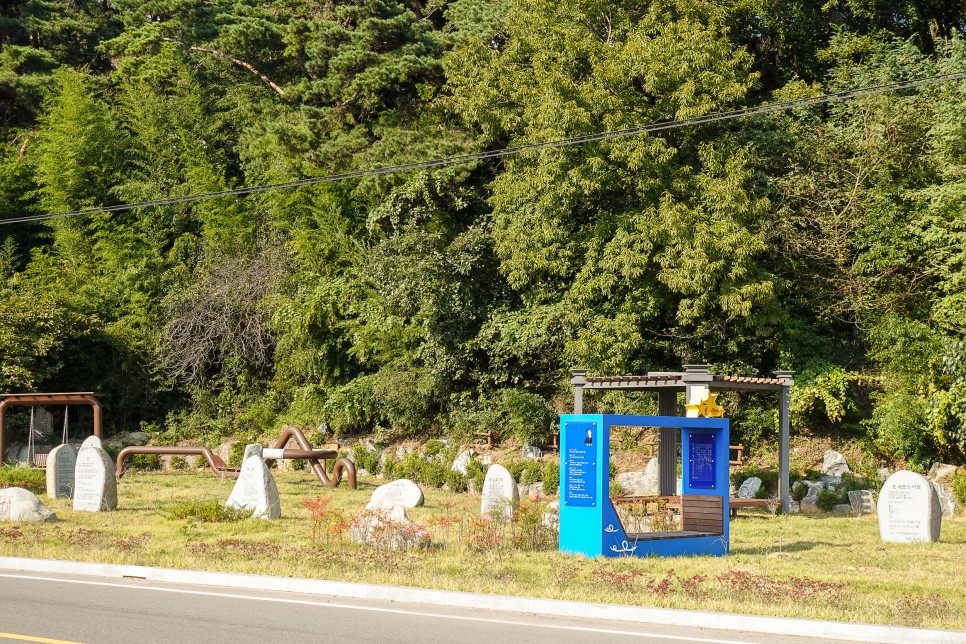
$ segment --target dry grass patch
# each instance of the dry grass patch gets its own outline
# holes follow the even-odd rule
[[[358,490],[321,488],[308,472],[276,473],[284,517],[278,520],[206,521],[207,511],[179,518],[172,509],[224,503],[234,483],[202,472],[128,473],[119,483],[119,511],[108,513],[74,513],[68,501],[43,499],[62,521],[52,524],[0,525],[0,554],[5,555],[276,575],[590,601],[966,630],[966,520],[944,520],[941,541],[933,544],[882,544],[875,517],[749,515],[732,521],[732,553],[726,557],[700,557],[594,560],[557,553],[555,543],[532,524],[544,507],[531,505],[516,524],[480,520],[478,496],[427,489],[425,506],[407,511],[411,519],[431,533],[432,546],[395,553],[353,545],[347,536],[349,522],[363,511],[376,482],[362,481]]]

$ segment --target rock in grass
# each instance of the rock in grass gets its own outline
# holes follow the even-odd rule
[[[762,480],[757,477],[750,477],[743,482],[738,490],[737,497],[740,498],[750,499],[755,498],[755,495],[762,486]]]
[[[58,518],[43,504],[35,494],[23,488],[12,488],[0,489],[0,520],[6,521],[33,522],[54,521]]]
[[[406,509],[423,505],[424,501],[424,494],[417,484],[408,479],[399,479],[381,486],[376,489],[366,507],[367,510],[378,508],[390,509],[396,506],[401,506]]]
[[[828,476],[835,477],[839,477],[847,473],[852,473],[844,456],[840,453],[833,450],[827,450],[823,456],[822,474]]]

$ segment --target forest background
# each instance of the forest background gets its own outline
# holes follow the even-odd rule
[[[546,440],[558,413],[570,409],[569,369],[583,366],[593,375],[636,374],[707,362],[719,373],[752,375],[795,369],[793,433],[826,433],[856,441],[872,455],[920,468],[937,458],[963,460],[966,436],[966,82],[953,82],[765,115],[440,168],[169,206],[15,224],[4,219],[231,189],[551,140],[965,70],[966,3],[961,0],[571,0],[283,0],[0,0],[0,391],[101,391],[113,431],[145,429],[164,442],[265,434],[283,421],[387,439],[447,435],[464,438],[488,429],[522,441]],[[741,440],[752,446],[775,438],[775,400],[750,394],[723,399]],[[625,394],[594,399],[614,412],[654,412],[654,400]]]

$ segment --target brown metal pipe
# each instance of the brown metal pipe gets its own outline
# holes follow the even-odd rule
[[[102,437],[102,410],[94,392],[83,392],[81,393],[61,393],[5,394],[0,401],[0,466],[5,461],[5,447],[4,438],[5,430],[4,423],[5,409],[12,406],[74,405],[80,404],[91,405],[93,413],[93,432],[96,437]]]
[[[5,435],[4,426],[4,416],[5,410],[8,405],[8,401],[5,399],[0,402],[0,467],[2,467],[4,462],[5,456],[4,433]]]
[[[283,449],[281,459],[321,459],[325,460],[337,458],[338,452],[334,450],[312,449],[307,450]],[[266,458],[266,461],[277,460]]]
[[[324,464],[320,463],[318,458],[308,458],[311,468],[323,486],[336,488],[341,481],[344,472],[348,486],[352,489],[356,489],[357,485],[355,463],[346,458],[338,459],[334,465],[331,479],[326,472]],[[293,438],[303,450],[314,451],[310,443],[300,429],[294,426],[286,426],[273,449],[284,449],[289,440]],[[273,459],[266,459],[266,463],[270,463]],[[323,463],[327,459],[323,458]]]
[[[213,472],[220,477],[225,478],[228,472],[219,469],[216,465],[215,457],[209,448],[203,447],[172,447],[150,446],[130,446],[121,450],[118,455],[116,461],[116,474],[117,478],[122,478],[124,471],[124,461],[128,456],[138,454],[161,455],[195,455],[204,456]]]

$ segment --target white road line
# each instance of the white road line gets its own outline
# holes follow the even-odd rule
[[[127,584],[26,575],[20,575],[0,573],[0,578],[7,578],[97,586],[173,593],[300,605],[395,614],[434,618],[559,630],[618,635],[649,639],[662,639],[709,644],[753,644],[747,641],[730,640],[626,631],[622,630],[534,623],[516,620],[461,616],[409,610],[342,604],[290,598],[266,597],[227,593],[138,585],[133,583]]]

